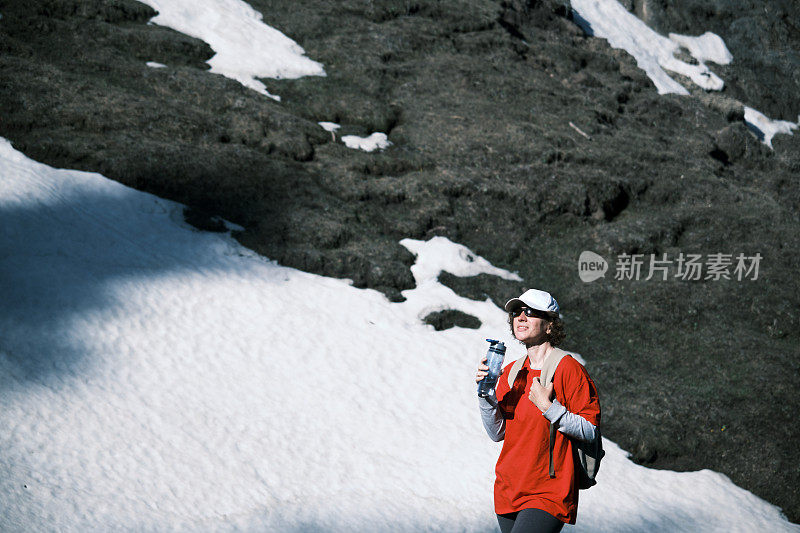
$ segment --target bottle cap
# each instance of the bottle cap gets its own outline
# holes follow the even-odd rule
[[[490,350],[500,351],[501,352],[505,352],[505,346],[503,342],[496,340],[487,338],[486,341],[491,343],[490,348]]]

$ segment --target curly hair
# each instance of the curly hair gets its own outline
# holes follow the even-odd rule
[[[550,331],[546,334],[546,340],[554,347],[555,347],[562,343],[566,337],[566,332],[564,322],[559,316],[553,314],[549,314]],[[508,323],[512,336],[514,336],[513,321],[513,316],[510,311],[508,314]]]

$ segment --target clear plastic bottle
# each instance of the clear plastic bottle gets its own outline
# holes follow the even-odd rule
[[[486,339],[490,344],[486,357],[486,364],[489,368],[488,373],[478,384],[478,397],[486,397],[492,395],[499,377],[502,372],[502,365],[505,354],[506,348],[503,342],[491,339]]]

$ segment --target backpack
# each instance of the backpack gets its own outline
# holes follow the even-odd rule
[[[569,437],[572,442],[572,447],[579,489],[586,489],[596,485],[596,477],[599,470],[601,460],[605,453],[602,447],[602,439],[599,426],[595,429],[595,439],[591,442],[585,442]],[[545,387],[553,381],[556,368],[563,357],[568,356],[565,351],[554,347],[545,360],[541,372],[540,383]],[[549,474],[551,478],[555,477],[555,470],[553,460],[553,451],[558,423],[550,425],[549,454]],[[508,375],[509,388],[513,388],[517,374],[522,368],[527,357],[527,354],[514,363]]]

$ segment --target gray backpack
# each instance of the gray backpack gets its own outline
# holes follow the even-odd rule
[[[595,434],[596,438],[591,442],[586,442],[571,438],[579,489],[586,489],[596,485],[596,476],[599,470],[601,460],[605,453],[602,447],[602,439],[598,425]],[[558,348],[554,348],[545,360],[541,372],[540,383],[545,387],[553,381],[555,371],[560,361],[569,354]],[[553,459],[553,451],[558,423],[550,424],[549,455],[549,474],[551,478],[555,477],[555,471]],[[517,374],[523,366],[528,354],[514,362],[508,377],[509,388],[513,388]]]

